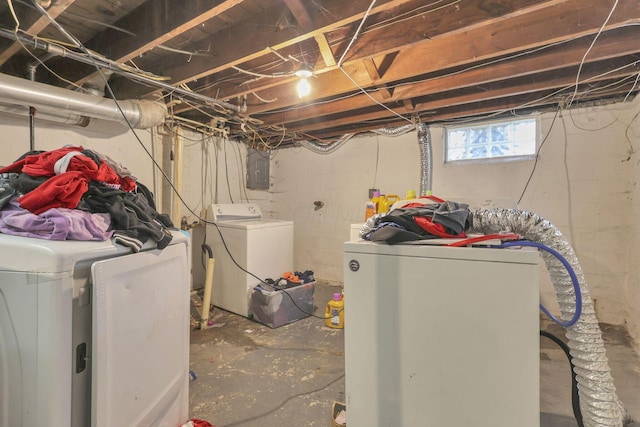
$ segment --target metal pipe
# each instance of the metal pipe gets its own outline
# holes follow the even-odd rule
[[[90,124],[91,119],[85,116],[79,116],[79,115],[56,111],[46,112],[42,111],[38,111],[38,116],[39,120],[62,125],[86,127]],[[29,107],[19,105],[1,104],[0,102],[0,113],[7,114],[14,116],[18,116],[23,118],[29,116]]]
[[[150,78],[143,75],[130,72],[122,69],[120,64],[105,58],[99,58],[94,56],[90,57],[44,41],[22,34],[17,34],[11,31],[0,28],[0,36],[9,39],[21,42],[26,45],[30,45],[35,49],[40,49],[58,56],[66,57],[85,64],[100,68],[106,69],[114,73],[145,84],[175,93],[185,98],[193,99],[202,103],[212,105],[216,105],[235,112],[242,112],[242,107],[179,88]]]
[[[30,151],[34,151],[35,147],[35,122],[34,118],[36,113],[36,109],[33,106],[29,106],[28,110],[29,112],[29,119],[30,141]]]
[[[13,104],[26,105],[36,108],[40,111],[64,111],[83,116],[88,116],[106,120],[126,123],[127,121],[135,128],[143,129],[155,126],[162,123],[167,112],[165,105],[157,102],[141,100],[125,100],[116,102],[112,99],[102,98],[19,78],[0,73],[0,102]]]

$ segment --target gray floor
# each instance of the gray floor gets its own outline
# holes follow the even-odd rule
[[[190,383],[190,417],[208,421],[218,427],[330,426],[332,401],[344,401],[344,351],[343,330],[327,328],[322,320],[310,317],[274,329],[217,308],[213,314],[213,327],[203,330],[194,329],[191,335],[191,369],[197,378]],[[572,414],[570,395],[571,388],[569,367],[564,353],[552,341],[542,338],[541,346],[541,427],[577,427]],[[640,357],[632,348],[630,339],[623,328],[606,325],[601,325],[610,365],[619,396],[634,420],[640,420]],[[316,314],[323,315],[325,304],[339,288],[329,284],[317,283],[315,292]],[[562,337],[563,329],[543,321],[542,328]],[[640,423],[634,422],[629,426],[640,427]],[[196,296],[194,307],[194,319],[197,302]]]

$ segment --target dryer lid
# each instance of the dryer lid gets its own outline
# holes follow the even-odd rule
[[[260,207],[254,203],[243,203],[241,204],[212,204],[209,206],[208,213],[209,218],[216,222],[238,221],[241,220],[245,221],[248,220],[258,220],[262,219],[262,213]]]

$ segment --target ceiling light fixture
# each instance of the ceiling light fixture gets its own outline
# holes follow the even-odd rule
[[[311,71],[305,65],[295,72],[295,75],[300,78],[300,79],[296,87],[299,97],[302,98],[310,94],[311,90],[311,85],[307,79],[313,75]]]

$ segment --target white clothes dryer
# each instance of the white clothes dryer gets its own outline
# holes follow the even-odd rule
[[[160,251],[151,243],[144,244],[142,252],[131,254],[130,249],[110,242],[54,241],[0,234],[0,426],[101,427],[124,426],[151,426],[174,427],[188,420],[190,296],[189,263],[190,237],[174,230],[172,244]]]

